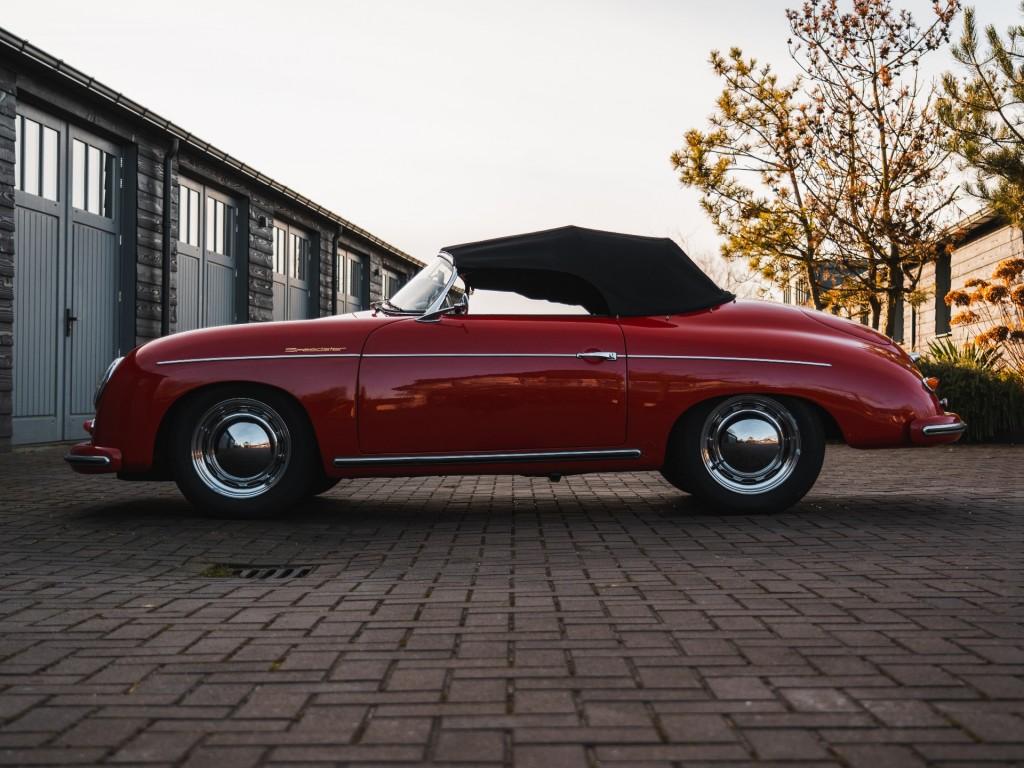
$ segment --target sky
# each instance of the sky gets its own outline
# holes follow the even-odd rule
[[[740,46],[746,53],[785,67],[788,30],[783,10],[803,0],[422,0],[293,0],[289,2],[188,0],[165,3],[116,0],[5,3],[1,25],[247,163],[422,260],[449,244],[570,224],[646,235],[675,237],[695,256],[716,253],[718,241],[693,192],[680,187],[668,158],[688,128],[704,126],[720,88],[707,63],[709,50]],[[977,0],[979,21],[1003,28],[1020,18],[1013,0]],[[930,16],[930,0],[895,0],[923,22]],[[927,62],[924,71],[935,76],[952,62],[944,50]]]

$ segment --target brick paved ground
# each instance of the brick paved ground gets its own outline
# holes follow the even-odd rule
[[[1024,448],[958,448],[864,453],[833,447],[816,491],[792,512],[766,517],[725,516],[706,510],[650,474],[572,478],[559,484],[516,478],[352,481],[282,521],[247,523],[197,517],[170,486],[75,478],[59,464],[60,449],[0,455],[0,764],[161,764],[229,768],[269,763],[370,765],[412,763],[542,766],[795,765],[891,766],[1024,764]],[[214,564],[316,565],[305,578],[267,583],[205,575]]]

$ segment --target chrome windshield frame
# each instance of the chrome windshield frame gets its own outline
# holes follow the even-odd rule
[[[439,311],[445,300],[448,296],[452,287],[458,278],[458,271],[455,265],[453,256],[447,252],[442,250],[438,253],[438,257],[445,259],[451,265],[452,273],[443,290],[435,300],[420,316],[427,315]]]
[[[452,275],[447,281],[443,289],[435,300],[423,311],[404,309],[391,304],[389,300],[385,300],[373,306],[378,307],[384,304],[391,305],[383,312],[414,317],[423,317],[439,311],[458,278],[458,271],[455,265],[453,256],[445,251],[441,251],[436,255],[448,262],[452,270]]]
[[[439,251],[436,256],[445,260],[452,268],[452,276],[445,283],[443,289],[425,310],[408,309],[392,304],[390,299],[383,299],[373,305],[374,309],[382,311],[386,314],[398,314],[420,318],[439,311],[448,295],[452,292],[452,288],[459,279],[459,270],[455,264],[455,260],[448,251]],[[428,263],[420,271],[427,268]]]

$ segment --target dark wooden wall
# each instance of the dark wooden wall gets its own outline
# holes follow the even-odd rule
[[[16,93],[14,73],[0,65],[0,448],[9,444],[11,433],[13,362],[14,236],[14,185],[15,111]]]

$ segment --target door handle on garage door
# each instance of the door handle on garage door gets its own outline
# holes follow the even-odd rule
[[[72,334],[74,323],[78,320],[77,316],[74,316],[70,308],[66,308],[64,321],[65,327],[65,336],[69,338]]]
[[[577,353],[576,357],[579,359],[600,361],[598,360],[616,361],[618,356],[616,352],[604,351],[589,351]]]

